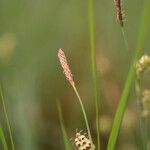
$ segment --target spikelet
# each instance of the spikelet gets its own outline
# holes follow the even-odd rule
[[[116,10],[117,20],[123,28],[124,23],[123,22],[124,16],[123,18],[124,15],[122,11],[121,2],[121,0],[114,0],[114,2]]]
[[[92,146],[91,142],[88,138],[87,136],[86,138],[86,133],[82,134],[82,130],[78,132],[76,132],[75,143],[75,145],[77,149],[78,150],[92,150],[95,148],[92,148]]]
[[[74,85],[74,83],[73,76],[69,67],[65,54],[61,48],[59,48],[58,53],[58,57],[60,62],[63,69],[64,75],[65,73],[66,78],[70,83],[73,87]]]
[[[142,94],[142,101],[143,107],[142,116],[146,118],[147,117],[150,115],[150,90],[144,90]]]
[[[144,73],[150,69],[150,56],[146,55],[143,55],[138,61],[136,65],[136,73],[138,78],[140,78],[142,75]]]

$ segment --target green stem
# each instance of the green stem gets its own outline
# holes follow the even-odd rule
[[[142,19],[141,21],[140,28],[137,41],[135,56],[132,62],[129,73],[127,79],[125,83],[125,86],[122,94],[121,97],[117,110],[115,116],[114,121],[110,135],[108,143],[108,145],[107,149],[110,150],[114,150],[115,148],[116,143],[119,132],[119,131],[124,114],[127,104],[129,95],[132,87],[132,83],[135,79],[135,65],[141,53],[144,43],[145,38],[146,36],[147,30],[149,26],[150,18],[150,0],[147,0],[144,6]]]
[[[91,54],[92,70],[93,86],[94,95],[96,112],[96,121],[97,137],[97,149],[100,150],[100,132],[99,117],[100,116],[99,113],[99,104],[98,95],[97,80],[97,72],[96,57],[95,39],[94,30],[94,4],[93,0],[89,0],[89,22],[90,34],[90,38]]]
[[[11,129],[10,122],[9,120],[7,111],[5,103],[3,94],[1,84],[0,87],[0,93],[2,101],[2,104],[4,109],[4,113],[6,118],[6,122],[9,133],[11,143],[12,147],[12,150],[15,150],[14,142]]]
[[[127,39],[125,35],[125,32],[123,27],[121,27],[122,34],[123,38],[127,51],[129,51],[129,45]]]
[[[89,138],[92,144],[92,148],[93,147],[93,143],[90,130],[87,118],[84,106],[83,105],[81,98],[75,86],[74,85],[72,86],[77,96],[82,110],[85,121],[86,126]]]
[[[6,140],[2,127],[1,122],[0,125],[0,138],[2,142],[4,150],[8,150],[8,148]]]
[[[129,74],[127,80],[125,84],[125,87],[122,94],[121,99],[119,103],[119,105],[116,112],[113,125],[109,139],[108,144],[107,150],[114,150],[115,148],[115,146],[116,142],[120,127],[123,117],[127,103],[127,102],[129,95],[132,85],[132,81],[134,80],[135,75],[134,71],[135,73],[134,69],[133,64],[130,69]]]
[[[69,142],[68,137],[64,124],[62,113],[61,107],[59,101],[57,103],[57,107],[58,111],[59,119],[61,127],[61,129],[62,133],[65,146],[65,149],[67,150],[71,150],[71,148]]]

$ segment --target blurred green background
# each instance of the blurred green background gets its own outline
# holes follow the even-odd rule
[[[17,150],[65,150],[57,112],[56,101],[60,99],[66,129],[68,134],[69,138],[74,137],[77,129],[85,131],[85,126],[81,110],[75,94],[65,78],[57,56],[57,50],[61,47],[64,51],[68,59],[78,89],[86,109],[92,132],[92,136],[96,138],[95,117],[95,110],[92,86],[91,66],[89,25],[88,14],[88,0],[22,0],[0,0],[0,80],[3,86],[4,94],[15,141],[15,146]],[[95,33],[97,56],[97,64],[99,92],[101,91],[100,104],[100,111],[102,150],[105,150],[115,111],[127,76],[131,58],[133,57],[137,34],[142,10],[145,0],[123,1],[123,8],[125,15],[125,24],[124,28],[127,39],[129,43],[130,50],[127,52],[123,39],[120,26],[116,20],[115,10],[113,0],[94,0],[95,29]],[[140,137],[139,132],[139,125],[136,107],[136,102],[133,85],[133,90],[128,104],[118,141],[116,150],[138,150]],[[1,102],[0,103],[0,119],[7,137],[8,142],[9,138]],[[149,43],[150,36],[148,36],[145,45],[144,52],[148,52],[149,48]],[[148,78],[145,83],[148,88]],[[0,142],[0,150],[2,146]],[[96,139],[93,141],[96,143]]]

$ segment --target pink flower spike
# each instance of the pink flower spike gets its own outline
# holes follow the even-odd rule
[[[65,54],[61,48],[59,48],[58,53],[58,57],[60,62],[63,69],[64,75],[65,73],[66,78],[70,83],[73,87],[74,85],[74,83],[73,76],[69,67]]]

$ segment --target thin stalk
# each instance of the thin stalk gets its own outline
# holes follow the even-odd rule
[[[86,114],[85,109],[82,102],[81,98],[75,86],[72,86],[76,94],[80,104],[83,114],[85,121],[86,126],[89,138],[92,144],[93,147],[93,143],[90,130],[89,125]]]
[[[0,138],[2,142],[4,150],[8,150],[8,146],[6,140],[2,127],[1,122],[0,125]]]
[[[126,37],[125,32],[123,27],[121,27],[121,30],[123,38],[125,45],[125,46],[127,50],[128,52],[129,50],[129,45]]]
[[[0,92],[2,103],[4,109],[5,119],[6,117],[6,122],[9,134],[12,147],[12,150],[15,150],[14,142],[12,134],[11,127],[8,115],[6,107],[4,98],[1,85],[0,86]]]
[[[142,80],[138,79],[136,81],[135,87],[137,99],[137,107],[139,115],[140,129],[141,138],[142,140],[141,139],[142,143],[142,150],[147,150],[148,135],[146,134],[148,133],[147,128],[147,124],[146,119],[142,116],[143,106],[142,100],[141,97],[142,93],[140,92],[142,92],[141,87],[141,81]]]
[[[125,83],[124,89],[116,112],[113,125],[112,128],[109,139],[108,144],[107,150],[114,150],[115,148],[116,143],[119,132],[119,131],[124,114],[127,104],[129,95],[132,87],[132,83],[135,79],[135,65],[140,55],[141,54],[145,39],[148,28],[149,27],[150,19],[150,0],[147,0],[144,6],[142,17],[141,21],[140,28],[138,35],[137,42],[135,50],[135,55],[131,65],[127,79]]]
[[[63,138],[65,146],[65,149],[67,150],[71,150],[71,148],[69,142],[68,137],[64,124],[62,113],[61,107],[59,101],[57,103],[57,107],[58,111],[59,119],[61,127],[62,135],[63,133]]]
[[[83,114],[85,121],[85,122],[87,129],[88,135],[91,142],[91,149],[94,150],[95,147],[94,146],[91,136],[91,134],[87,118],[83,104],[79,94],[75,86],[75,82],[74,82],[72,74],[67,62],[66,56],[65,55],[61,48],[58,50],[58,57],[60,61],[62,67],[64,71],[64,73],[66,77],[66,78],[69,82],[73,88],[78,98]]]
[[[97,80],[97,72],[96,57],[95,39],[94,28],[94,2],[93,0],[89,0],[89,22],[90,34],[90,38],[91,54],[92,70],[92,75],[93,85],[94,97],[95,101],[96,115],[96,121],[97,137],[97,149],[100,150],[100,131],[99,116],[100,116],[99,113],[99,104],[98,95]]]

